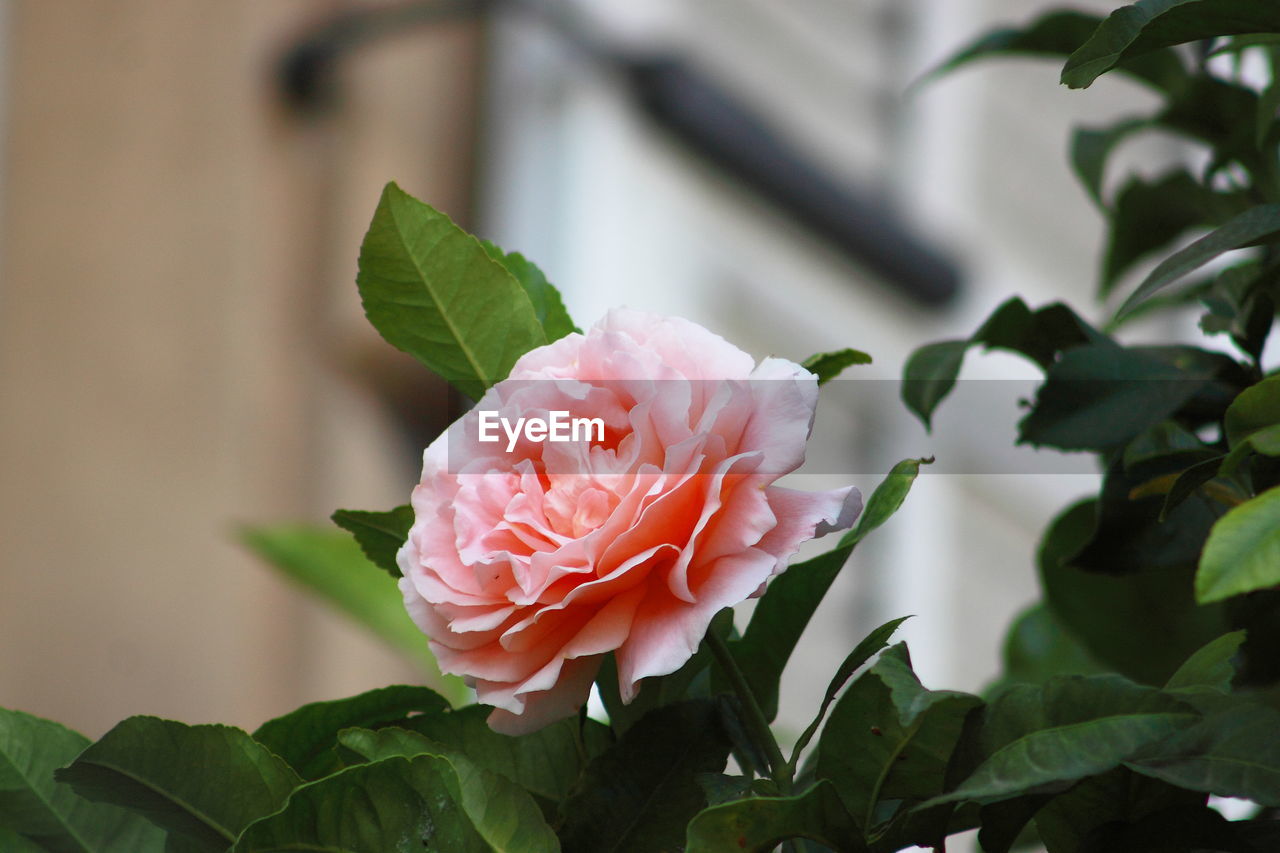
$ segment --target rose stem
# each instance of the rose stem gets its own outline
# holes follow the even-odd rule
[[[729,680],[744,710],[746,726],[757,746],[762,749],[770,765],[770,774],[778,788],[779,794],[786,796],[791,793],[792,783],[791,769],[783,755],[764,715],[745,677],[724,641],[713,630],[709,630],[705,639],[717,662]]]

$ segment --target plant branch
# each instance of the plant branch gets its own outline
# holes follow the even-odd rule
[[[744,722],[748,732],[768,761],[771,779],[776,783],[780,795],[787,796],[792,792],[792,769],[784,757],[754,694],[743,673],[737,664],[724,640],[712,631],[708,631],[705,640],[718,664],[728,679],[743,708],[745,718]]]

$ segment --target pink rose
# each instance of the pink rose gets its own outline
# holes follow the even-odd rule
[[[693,655],[714,614],[761,591],[807,539],[850,525],[862,506],[856,488],[810,494],[771,485],[802,463],[818,394],[816,378],[794,362],[770,357],[757,366],[749,355],[693,322],[618,309],[583,335],[574,334],[524,355],[503,381],[425,451],[421,482],[412,493],[415,522],[398,556],[407,610],[426,635],[443,671],[466,676],[482,702],[496,707],[488,722],[499,731],[522,734],[574,713],[585,703],[603,654],[615,651],[621,696],[630,702],[643,678],[673,673]],[[599,420],[573,440],[548,440],[545,430],[511,430],[520,417],[554,422],[557,412]]]

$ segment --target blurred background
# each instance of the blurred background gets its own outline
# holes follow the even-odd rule
[[[470,229],[537,260],[583,326],[616,304],[694,318],[754,354],[801,358],[850,345],[876,357],[855,376],[886,382],[846,383],[819,418],[820,476],[874,488],[888,459],[937,453],[966,459],[969,473],[923,474],[903,512],[860,549],[823,608],[790,673],[783,724],[801,725],[843,653],[875,623],[914,612],[905,634],[926,685],[977,690],[998,672],[1001,635],[1015,612],[1035,597],[1034,547],[1055,510],[1094,486],[1092,475],[984,467],[985,454],[1011,443],[1018,411],[944,405],[932,436],[906,428],[890,382],[916,346],[967,335],[1008,295],[1091,307],[1103,224],[1066,167],[1067,129],[1145,105],[1145,92],[1108,77],[1084,94],[1059,87],[1054,62],[999,60],[906,94],[910,81],[992,24],[1025,21],[1046,7],[1030,0],[551,0],[388,2],[345,0],[9,0],[0,3],[0,264],[0,704],[55,718],[94,736],[133,712],[250,726],[302,703],[418,677],[408,663],[275,574],[237,541],[239,524],[294,520],[322,523],[335,507],[383,509],[404,502],[419,473],[421,448],[444,423],[441,385],[378,339],[362,318],[353,278],[359,245],[383,184],[392,179]],[[964,376],[1009,379],[1032,375],[1014,358],[971,356]]]

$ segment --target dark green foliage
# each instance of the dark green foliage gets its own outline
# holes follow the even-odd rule
[[[688,822],[706,805],[706,797],[697,781],[699,774],[722,771],[731,748],[712,701],[697,700],[657,709],[632,726],[616,743],[590,762],[577,793],[564,804],[561,838],[565,853],[607,853],[612,850],[644,853],[675,849],[683,843]]]
[[[253,738],[284,759],[305,779],[315,779],[337,770],[341,765],[333,751],[340,730],[352,727],[373,728],[398,721],[411,713],[446,710],[449,706],[446,700],[428,688],[412,686],[392,686],[374,690],[344,699],[311,703],[281,717],[266,722],[253,733]]]
[[[851,842],[855,832],[853,821],[842,805],[833,785],[824,781],[798,796],[742,799],[703,810],[689,825],[686,850],[690,853],[715,853],[733,849],[769,853],[782,840],[801,837],[812,839],[834,850],[856,853],[867,850],[865,846]]]
[[[119,724],[78,756],[72,764],[55,775],[85,799],[121,806],[142,815],[183,842],[182,850],[223,853],[249,824],[280,809],[301,780],[286,763],[240,729],[219,725],[192,726],[152,717],[132,717]]]
[[[0,850],[16,853],[96,853],[158,853],[164,849],[164,833],[142,816],[107,803],[93,802],[77,795],[69,785],[55,781],[55,770],[70,762],[91,743],[87,738],[59,724],[18,711],[0,708]]]
[[[397,578],[402,575],[396,560],[396,554],[407,538],[415,517],[411,506],[403,505],[385,512],[350,510],[338,510],[332,514],[331,518],[335,524],[351,533],[355,538],[365,556],[373,563]]]

